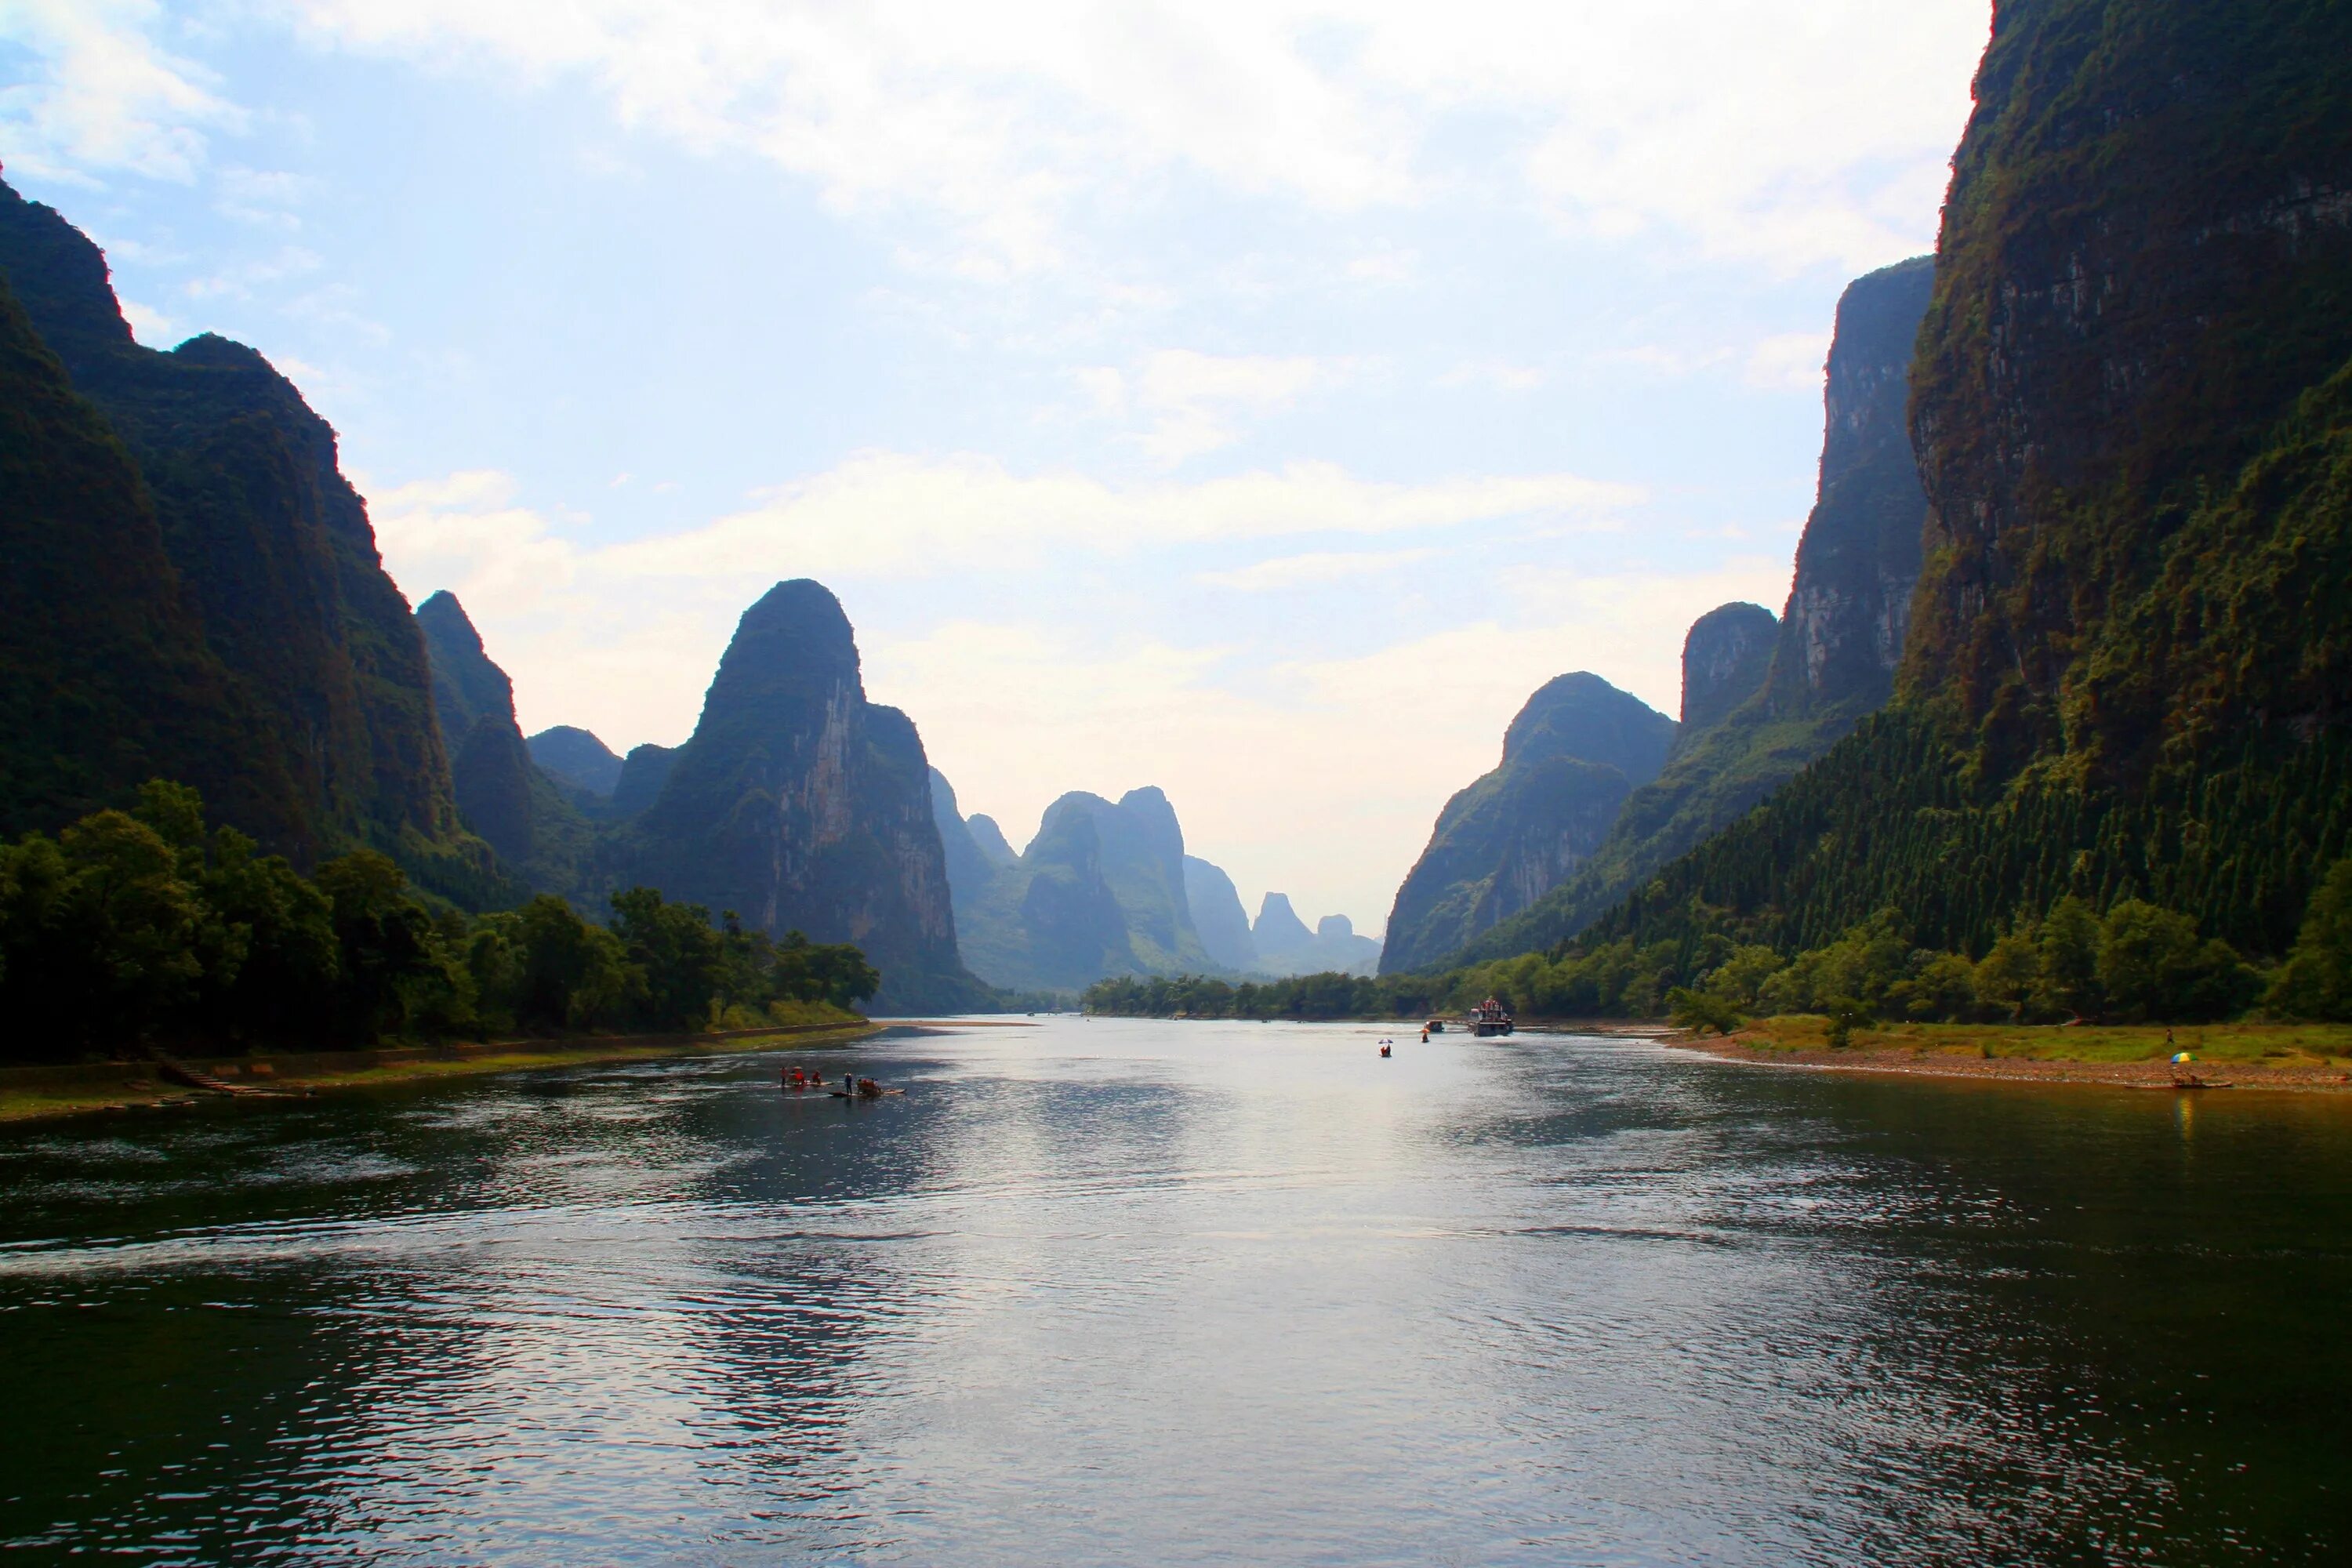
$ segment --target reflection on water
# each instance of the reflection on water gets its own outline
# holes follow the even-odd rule
[[[2333,1353],[2352,1294],[2352,1106],[2330,1100],[2016,1088],[1772,1073],[1605,1039],[1412,1043],[1381,1062],[1364,1029],[1061,1021],[815,1053],[908,1086],[878,1105],[779,1096],[773,1058],[584,1069],[0,1135],[0,1542],[174,1562],[712,1562],[1496,1563],[2330,1561],[2352,1545],[2336,1494],[2351,1377]]]

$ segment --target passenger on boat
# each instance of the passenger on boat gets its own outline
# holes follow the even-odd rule
[[[862,1097],[870,1098],[879,1097],[881,1090],[877,1081],[869,1078],[862,1078],[857,1080],[857,1091]]]

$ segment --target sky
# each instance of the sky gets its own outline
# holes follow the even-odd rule
[[[857,631],[868,695],[908,710],[966,811],[993,815],[1018,847],[1061,793],[1164,787],[1195,852],[1225,867],[1253,910],[1267,889],[1376,934],[1446,798],[1496,763],[1508,720],[1545,679],[1587,668],[1673,714],[1688,623],[1725,601],[1781,605],[1820,458],[1822,363],[1838,294],[1861,273],[1929,249],[1990,16],[1989,0],[1518,0],[922,3],[879,0],[0,0],[0,164],[103,245],[140,341],[163,348],[211,330],[259,348],[334,426],[390,570],[412,602],[452,589],[513,681],[523,728],[581,724],[615,748],[684,741],[737,616],[778,579],[814,576],[837,593]]]

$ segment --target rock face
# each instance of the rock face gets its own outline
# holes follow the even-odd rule
[[[1193,925],[1206,952],[1217,966],[1244,974],[1257,968],[1257,956],[1252,927],[1231,878],[1217,866],[1189,854],[1183,859],[1184,885]]]
[[[915,726],[900,711],[866,700],[853,631],[835,597],[814,581],[781,582],[744,614],[709,690],[694,736],[677,752],[657,799],[635,826],[640,878],[670,897],[738,913],[744,923],[779,935],[798,929],[815,941],[856,942],[884,975],[878,1011],[973,1005],[982,994],[960,963],[944,855],[932,811],[929,766]]]
[[[561,784],[595,798],[610,800],[623,770],[623,760],[591,731],[572,726],[556,726],[528,737],[526,743],[534,763]]]
[[[1523,910],[1580,868],[1605,840],[1633,789],[1656,776],[1675,739],[1676,723],[1594,675],[1579,673],[1559,677],[1535,693],[1507,730],[1500,764],[1451,798],[1439,817],[1430,843],[1397,894],[1381,961],[1383,972],[1402,973],[1442,961],[1499,922]],[[1741,642],[1742,621],[1719,610],[1700,625],[1716,624],[1700,647],[1701,679],[1718,693],[1759,660]]]
[[[1921,257],[1854,281],[1841,300],[1828,366],[1819,495],[1798,547],[1790,596],[1778,626],[1759,605],[1728,605],[1695,622],[1685,647],[1683,731],[1661,774],[1629,796],[1605,839],[1572,878],[1461,951],[1473,961],[1547,947],[1584,929],[1661,866],[1748,812],[1888,701],[1907,628],[1910,595],[1919,574],[1927,504],[1905,424],[1908,367],[1935,279],[1934,260]]]
[[[488,655],[478,632],[455,595],[443,590],[425,598],[415,614],[428,654],[436,717],[448,749],[457,808],[467,827],[492,846],[507,871],[534,891],[553,891],[573,899],[599,914],[605,891],[596,874],[593,830],[551,778],[533,762],[515,716],[510,679]]]
[[[487,862],[460,829],[444,748],[434,721],[425,652],[404,600],[382,568],[363,504],[338,470],[334,433],[256,352],[215,336],[195,337],[166,354],[136,344],[111,293],[103,255],[55,212],[0,184],[0,265],[33,330],[61,363],[74,390],[121,440],[142,484],[184,608],[229,687],[231,705],[250,717],[256,739],[189,771],[228,821],[301,861],[359,841],[392,849],[425,884],[465,902],[476,893]],[[103,746],[174,762],[160,694],[121,735],[86,734],[77,750]],[[66,764],[92,782],[118,767],[111,762]],[[85,591],[112,593],[104,577]]]
[[[2135,896],[2174,908],[2246,952],[2276,954],[2292,940],[2315,877],[2347,851],[2352,752],[2344,696],[2352,683],[2352,99],[2344,89],[2352,8],[2322,1],[2000,0],[1944,216],[1937,278],[1911,375],[1910,426],[1931,521],[1893,703],[1752,816],[1678,862],[1593,932],[1642,942],[1686,936],[1694,900],[1790,945],[1808,945],[1880,908],[1899,909],[1916,942],[1979,952],[2011,921],[2072,894],[2098,908]]]

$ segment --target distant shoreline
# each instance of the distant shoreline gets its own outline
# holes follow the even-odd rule
[[[234,1096],[184,1086],[166,1080],[160,1063],[146,1059],[0,1068],[0,1127],[111,1111],[138,1111],[231,1098],[301,1098],[331,1090],[551,1067],[751,1053],[784,1047],[804,1047],[853,1042],[897,1026],[889,1021],[857,1020],[683,1035],[598,1037],[400,1047],[364,1051],[263,1054],[225,1058],[180,1058],[181,1064],[235,1087]]]

